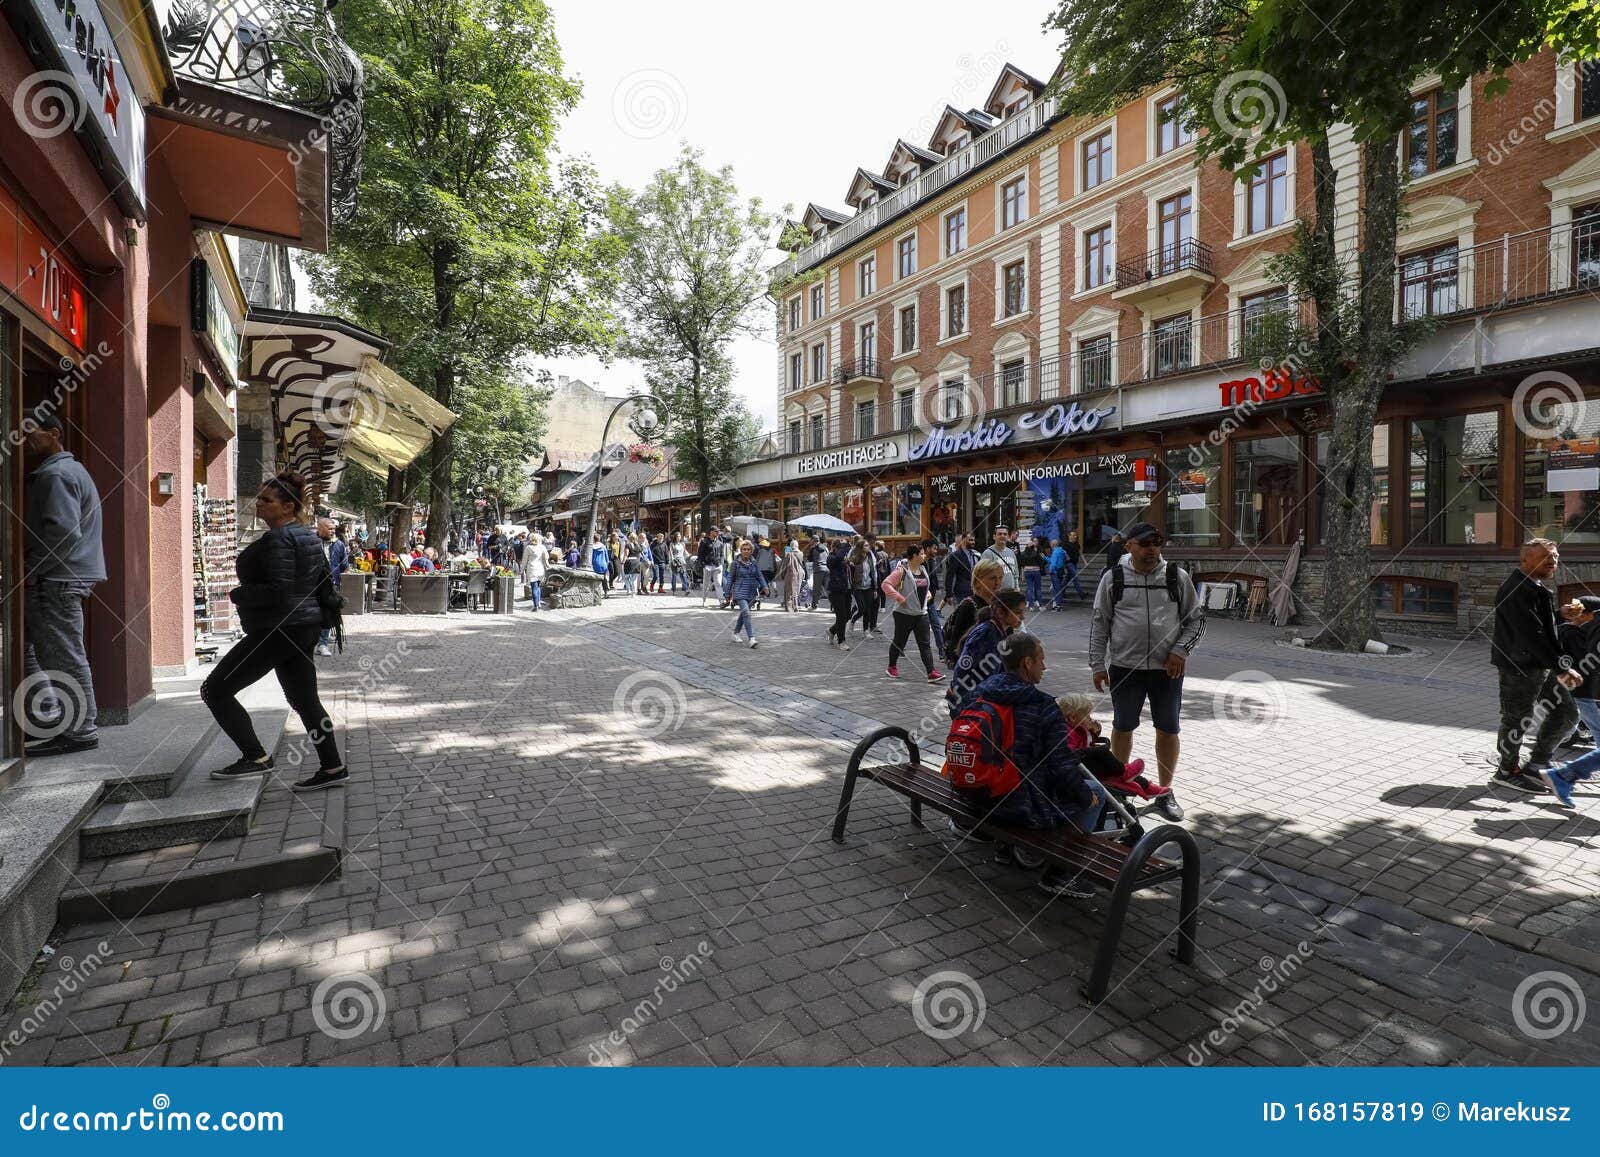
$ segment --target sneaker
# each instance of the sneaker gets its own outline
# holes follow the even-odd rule
[[[1539,770],[1540,777],[1563,806],[1570,808],[1574,806],[1572,800],[1572,782],[1554,768],[1546,767]]]
[[[1062,869],[1050,869],[1036,882],[1039,888],[1053,895],[1079,899],[1085,899],[1094,897],[1094,889],[1078,875],[1069,875]]]
[[[755,649],[758,645],[758,641],[753,637],[751,637],[748,644],[751,649]]]
[[[314,653],[319,656],[332,656],[334,652],[330,644],[318,643],[314,649]]]
[[[1015,867],[1017,864],[1012,845],[1000,842],[996,847],[991,861],[996,865]]]
[[[343,785],[349,778],[347,768],[342,767],[327,769],[320,769],[310,778],[292,784],[292,790],[299,791],[309,791]]]
[[[256,759],[240,758],[233,763],[210,773],[210,778],[218,780],[229,780],[264,774],[272,770],[274,762],[270,755]]]
[[[1144,771],[1145,763],[1141,757],[1129,760],[1126,764],[1127,778],[1133,778],[1139,776]]]
[[[847,643],[839,642],[834,645],[841,651],[847,652],[851,650],[851,648]]]
[[[880,629],[874,628],[868,633],[871,635],[877,637],[883,637],[883,633]]]
[[[1564,746],[1570,748],[1592,748],[1596,746],[1595,736],[1581,728],[1568,738]]]
[[[896,666],[890,666],[886,668],[886,673],[888,677],[898,679],[899,677],[899,673]]]
[[[739,644],[741,640],[740,640],[737,628],[731,633],[730,638],[735,644]]]
[[[1508,773],[1497,770],[1491,779],[1490,785],[1529,794],[1545,794],[1545,788],[1540,775],[1527,769],[1518,768]],[[1546,769],[1540,768],[1541,772]]]
[[[69,734],[63,734],[24,745],[25,755],[30,758],[40,758],[74,753],[94,749],[100,745],[98,735],[83,737],[76,737]]]
[[[1178,801],[1174,792],[1170,788],[1167,792],[1157,798],[1152,807],[1166,818],[1174,822],[1183,820],[1185,813]]]
[[[945,678],[944,674],[936,669],[928,671],[927,680],[930,683],[937,683],[941,681]]]
[[[953,817],[948,817],[948,826],[951,833],[969,842],[978,843],[987,843],[992,842],[992,837],[976,829],[967,826]]]

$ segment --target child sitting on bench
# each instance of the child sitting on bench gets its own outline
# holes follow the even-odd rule
[[[1109,744],[1101,739],[1101,725],[1093,716],[1093,703],[1087,695],[1075,693],[1060,696],[1056,702],[1068,729],[1068,744],[1078,755],[1085,768],[1107,789],[1122,796],[1152,802],[1160,811],[1163,797],[1170,795],[1171,789],[1152,784],[1142,774],[1145,765],[1143,759],[1132,759],[1125,765],[1110,751]]]

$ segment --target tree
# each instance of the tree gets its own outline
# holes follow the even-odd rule
[[[550,159],[557,123],[577,102],[578,85],[566,78],[548,10],[540,0],[346,0],[338,9],[343,37],[361,54],[367,78],[366,147],[359,207],[353,222],[334,230],[329,255],[311,262],[313,288],[330,304],[391,339],[394,367],[462,417],[456,426],[435,438],[426,459],[430,506],[428,544],[440,548],[448,527],[457,470],[456,441],[481,436],[503,412],[473,407],[505,400],[503,386],[526,357],[578,351],[609,351],[617,330],[606,306],[619,243],[603,229],[605,199],[589,166],[569,161],[552,174]],[[410,487],[404,475],[390,476],[390,500],[410,504]]]
[[[541,447],[547,419],[546,407],[551,394],[550,372],[542,370],[533,381],[502,375],[462,382],[463,414],[457,429],[455,500],[467,510],[472,510],[473,487],[483,486],[500,512],[504,513],[527,489],[529,480],[528,461]]]
[[[1061,95],[1069,112],[1100,115],[1158,84],[1176,84],[1188,126],[1200,130],[1198,154],[1245,178],[1257,160],[1288,143],[1305,142],[1311,154],[1314,212],[1281,267],[1314,310],[1314,321],[1298,340],[1297,358],[1320,379],[1331,410],[1329,462],[1323,482],[1333,497],[1321,633],[1313,645],[1358,651],[1375,633],[1370,586],[1371,430],[1386,380],[1417,329],[1394,321],[1395,254],[1403,188],[1397,140],[1411,113],[1411,86],[1434,73],[1448,90],[1481,73],[1490,73],[1489,96],[1504,89],[1504,71],[1550,45],[1592,56],[1600,42],[1600,7],[1571,0],[1424,0],[1403,4],[1347,4],[1310,0],[1219,4],[1214,0],[1064,0],[1046,23],[1065,34]],[[1336,172],[1329,141],[1347,127],[1360,147],[1361,217],[1358,267],[1341,268],[1334,245]]]
[[[780,216],[764,211],[758,198],[742,203],[730,167],[713,172],[701,164],[701,153],[685,146],[674,166],[659,171],[638,194],[614,189],[611,210],[615,233],[627,244],[620,277],[620,304],[626,320],[625,354],[644,364],[647,383],[667,405],[669,421],[665,440],[674,450],[679,474],[699,484],[701,523],[709,522],[711,488],[734,469],[749,442],[754,421],[731,387],[729,345],[736,336],[759,332],[761,317],[757,305],[767,292],[767,258]]]

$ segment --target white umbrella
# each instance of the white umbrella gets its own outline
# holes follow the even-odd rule
[[[841,519],[827,514],[811,514],[788,520],[788,525],[804,528],[843,534],[854,534],[859,533],[855,527]]]

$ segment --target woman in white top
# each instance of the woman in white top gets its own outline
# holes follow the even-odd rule
[[[532,610],[536,612],[542,608],[542,583],[545,577],[547,564],[545,548],[541,542],[535,539],[526,544],[520,566],[520,574],[532,603]]]
[[[894,632],[890,647],[887,674],[892,678],[899,678],[897,666],[909,637],[914,634],[929,682],[939,682],[944,676],[934,665],[927,608],[930,596],[930,577],[924,563],[924,552],[920,542],[907,546],[905,557],[882,584],[881,589],[893,612]]]

